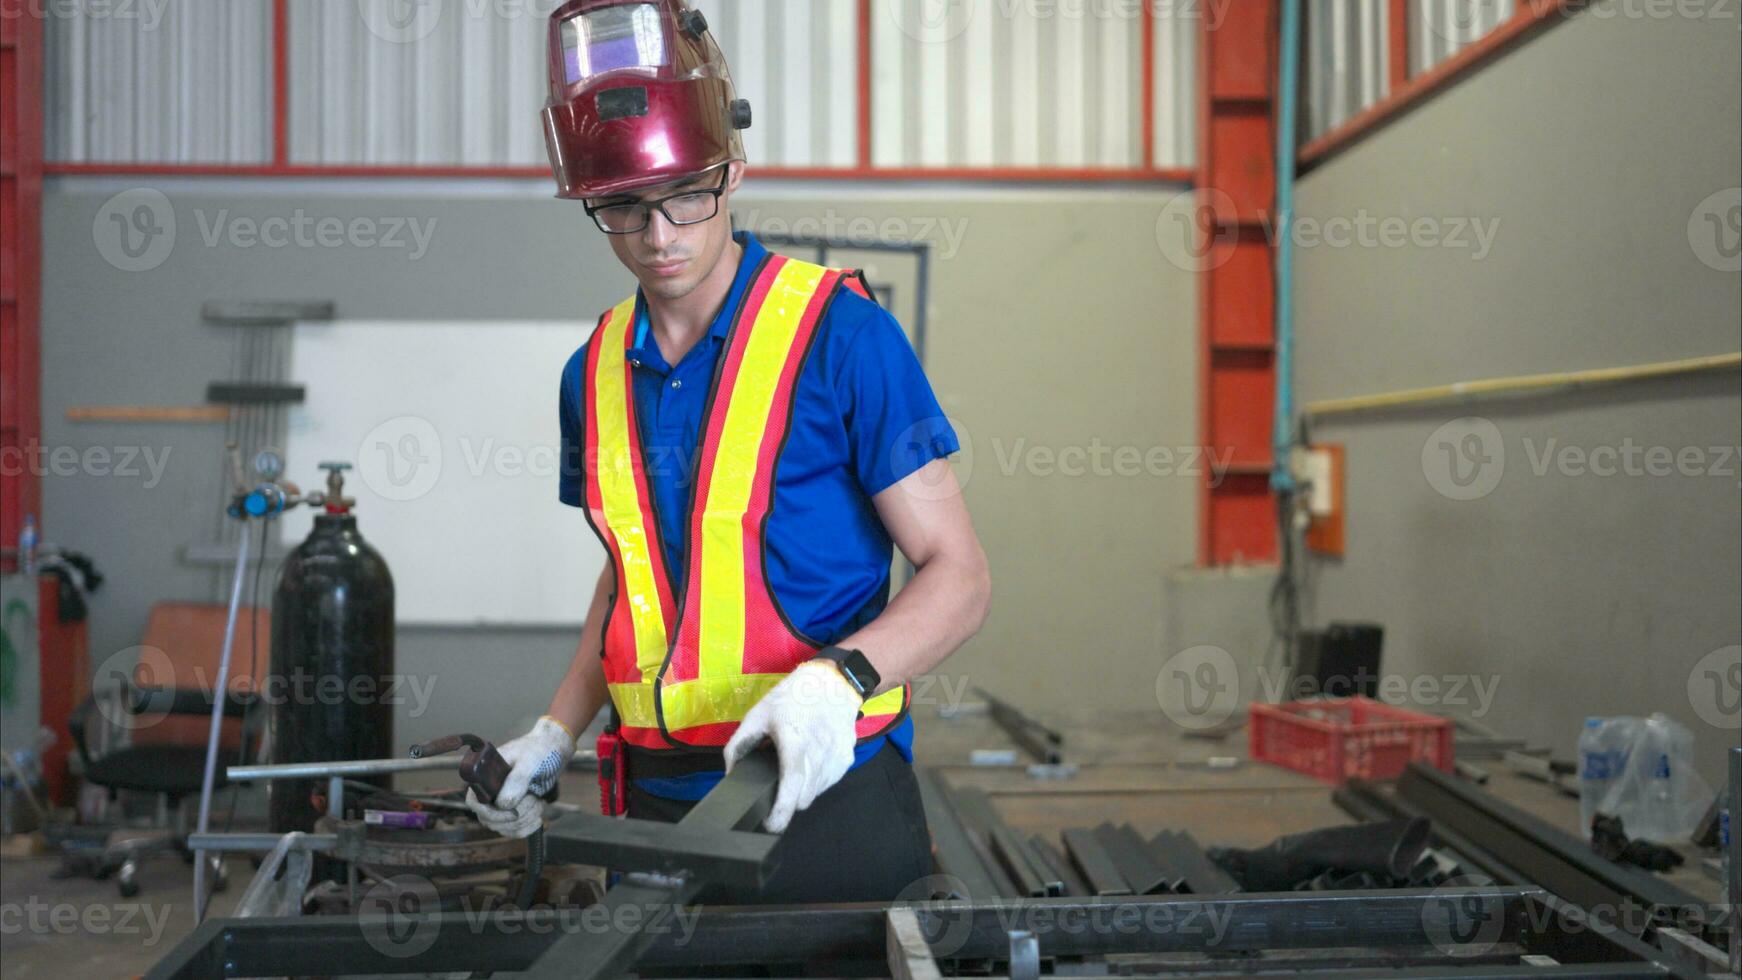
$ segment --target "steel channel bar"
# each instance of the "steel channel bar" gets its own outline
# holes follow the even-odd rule
[[[1163,868],[1149,849],[1148,845],[1128,825],[1116,826],[1107,821],[1096,828],[1095,833],[1108,857],[1117,865],[1121,876],[1130,886],[1133,892],[1140,895],[1154,895],[1174,892],[1181,878],[1175,869]]]
[[[982,689],[976,689],[986,702],[993,719],[1019,747],[1041,764],[1056,765],[1063,761],[1062,748],[1063,736],[1033,720],[1011,705],[989,694]]]
[[[994,852],[1012,877],[1021,893],[1030,897],[1044,897],[1057,892],[1049,892],[1049,884],[1042,879],[1040,872],[1030,860],[1025,845],[1010,828],[1000,823],[990,828],[989,841]]]
[[[569,814],[550,823],[546,835],[547,859],[554,863],[583,863],[624,871],[640,872],[757,887],[764,883],[777,865],[779,837],[742,829],[758,824],[770,806],[778,779],[778,763],[772,752],[764,750],[740,760],[726,777],[676,824],[582,813]]]
[[[1130,895],[1131,890],[1117,866],[1106,852],[1094,831],[1086,828],[1073,828],[1060,832],[1067,853],[1083,875],[1096,896]]]
[[[528,980],[603,980],[628,973],[659,935],[649,928],[617,928],[620,916],[633,915],[636,923],[659,921],[659,916],[669,916],[673,922],[681,908],[697,891],[700,883],[684,879],[657,880],[645,875],[628,875],[607,892],[596,908],[602,907],[597,917],[610,925],[603,929],[568,931],[551,944],[525,974]]]
[[[1091,894],[1088,886],[1077,870],[1058,848],[1048,840],[1037,835],[1030,839],[1031,850],[1045,867],[1049,877],[1058,877],[1063,887],[1062,895],[1085,897]]]
[[[941,961],[999,959],[1008,955],[1010,930],[1025,929],[1040,937],[1042,956],[1253,952],[1263,950],[1433,946],[1432,922],[1463,914],[1473,896],[1505,924],[1495,943],[1518,943],[1524,903],[1543,894],[1531,889],[1420,889],[1203,897],[1148,897],[1117,900],[1052,899],[962,903],[919,903],[912,906]],[[566,933],[597,932],[600,913],[581,909],[403,916],[394,933],[420,937],[416,950],[394,947],[349,916],[214,920],[175,948],[148,976],[149,980],[202,980],[209,977],[377,974],[527,970]],[[855,958],[877,961],[885,952],[888,904],[869,903],[852,905],[701,908],[687,934],[675,922],[655,935],[638,963],[651,967],[692,967]],[[1606,947],[1605,960],[1627,952]]]
[[[1692,895],[1663,880],[1610,862],[1591,852],[1584,842],[1476,788],[1463,786],[1452,777],[1418,764],[1411,764],[1397,790],[1403,800],[1419,806],[1431,820],[1445,824],[1448,829],[1480,842],[1480,846],[1542,888],[1587,909],[1623,910],[1631,906],[1678,911],[1702,905]]]
[[[1692,980],[1706,976],[1705,971],[1679,963],[1673,956],[1599,917],[1594,917],[1568,901],[1540,889],[1526,899],[1520,912],[1526,917],[1517,939],[1532,953],[1546,954],[1562,962],[1641,961],[1657,964],[1665,975]]]
[[[1152,850],[1167,855],[1163,865],[1184,875],[1184,886],[1193,894],[1233,894],[1241,890],[1237,882],[1213,862],[1193,838],[1186,832],[1160,832],[1150,843]]]
[[[951,789],[939,779],[939,786],[959,817],[971,848],[998,889],[987,898],[1013,898],[1022,897],[1021,887],[1008,873],[991,849],[990,828],[998,821],[987,794],[976,788]]]
[[[776,867],[778,836],[634,819],[619,819],[596,814],[570,814],[550,823],[546,835],[547,860],[554,863],[587,864],[622,871],[651,872],[668,876],[685,876],[749,887],[760,887]]]
[[[930,768],[923,768],[917,773],[925,815],[934,842],[936,863],[941,874],[955,879],[967,894],[960,897],[970,900],[982,900],[1000,895],[999,886],[982,863],[938,774]]]

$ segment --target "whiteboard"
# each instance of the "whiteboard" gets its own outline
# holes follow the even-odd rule
[[[591,330],[579,321],[337,321],[296,325],[289,378],[306,387],[306,401],[288,415],[285,477],[308,491],[324,487],[321,461],[342,459],[356,466],[345,482],[363,535],[386,559],[394,576],[398,622],[439,624],[574,625],[583,620],[606,556],[581,511],[557,500],[560,451],[558,396],[562,368]],[[313,512],[302,507],[284,516],[284,542],[299,543],[312,527]]]

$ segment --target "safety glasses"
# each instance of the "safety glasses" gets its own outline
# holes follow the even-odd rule
[[[729,181],[730,167],[722,167],[720,184],[715,188],[689,190],[648,201],[613,203],[596,206],[588,204],[585,209],[600,230],[611,235],[633,234],[645,230],[654,210],[658,210],[674,226],[686,226],[705,222],[718,215],[720,199]]]

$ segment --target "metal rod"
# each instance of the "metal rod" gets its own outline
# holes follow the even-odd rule
[[[242,782],[284,779],[312,779],[374,775],[413,771],[452,770],[455,764],[453,758],[433,757],[424,759],[396,758],[369,760],[293,763],[262,765],[231,766],[226,769],[226,777],[233,782]]]
[[[198,808],[197,831],[203,834],[209,830],[210,812],[215,782],[221,730],[227,699],[228,678],[248,561],[251,535],[244,525],[238,535],[238,549],[219,667],[216,679]],[[196,849],[193,901],[196,924],[203,920],[205,907],[206,854]]]

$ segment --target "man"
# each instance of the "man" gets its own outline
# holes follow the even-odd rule
[[[910,681],[936,666],[980,628],[990,598],[988,566],[946,460],[959,446],[898,323],[868,297],[861,277],[769,254],[753,236],[732,233],[728,204],[742,181],[749,105],[735,98],[725,61],[700,15],[679,1],[570,0],[551,16],[551,99],[543,118],[560,197],[580,201],[641,289],[605,315],[562,374],[563,502],[582,508],[611,557],[596,586],[574,662],[533,731],[501,748],[514,769],[494,807],[467,800],[487,826],[522,837],[540,825],[545,791],[575,751],[575,738],[609,699],[613,718],[599,748],[610,774],[620,753],[627,775],[622,809],[631,817],[675,822],[745,753],[770,740],[779,754],[779,787],[765,828],[784,835],[781,869],[758,895],[712,894],[705,901],[887,901],[930,872],[929,838],[911,770]],[[893,543],[917,571],[893,602],[888,598]]]

